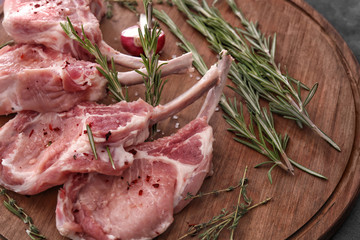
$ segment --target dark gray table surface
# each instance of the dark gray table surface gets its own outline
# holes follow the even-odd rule
[[[360,60],[360,0],[304,0],[326,18],[342,36],[356,57],[359,62]],[[350,214],[341,227],[333,237],[333,240],[360,240],[360,198],[359,196],[354,206],[351,210]]]

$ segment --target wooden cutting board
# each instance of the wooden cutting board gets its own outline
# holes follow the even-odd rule
[[[214,172],[213,176],[205,180],[201,191],[206,192],[236,184],[241,177],[246,166],[249,166],[248,176],[249,180],[248,193],[255,203],[272,196],[272,201],[250,212],[240,220],[235,239],[328,239],[344,219],[359,191],[360,175],[359,142],[360,132],[359,64],[341,37],[323,17],[301,0],[244,0],[236,1],[247,17],[254,21],[258,20],[262,31],[268,34],[277,33],[277,60],[290,75],[310,86],[318,82],[319,86],[318,91],[308,107],[308,111],[314,122],[340,146],[343,151],[337,152],[307,128],[300,130],[294,122],[275,116],[276,127],[280,132],[289,134],[290,140],[287,153],[292,158],[307,167],[328,177],[327,181],[318,179],[296,169],[295,176],[291,176],[279,168],[272,171],[273,185],[267,179],[267,167],[253,169],[254,165],[267,160],[259,154],[232,140],[232,135],[225,130],[229,127],[223,119],[221,111],[217,112],[210,122],[214,129],[215,139],[213,157]],[[225,208],[231,210],[237,201],[238,191],[215,196],[204,197],[193,201],[181,212],[174,217],[174,224],[157,239],[176,239],[186,232],[189,224],[205,222]],[[58,188],[54,188],[34,196],[22,196],[14,193],[10,193],[34,220],[35,224],[48,239],[65,239],[58,234],[55,225],[55,208]],[[121,30],[136,23],[136,16],[126,10],[114,7],[114,18],[102,21],[102,28],[105,40],[114,47],[123,51],[119,40]],[[173,7],[159,5],[155,7],[165,10],[179,26],[187,38],[193,42],[209,66],[216,61],[216,56],[210,51],[206,42],[201,36],[187,25],[183,16]],[[26,225],[0,205],[0,234],[10,240],[30,239],[25,234]],[[197,81],[198,74],[194,72],[181,76],[167,77],[172,84],[167,84],[162,102],[167,102],[187,89]],[[180,113],[178,120],[170,119],[161,124],[158,137],[176,132],[175,125],[178,121],[181,127],[195,117],[203,101],[198,101]],[[179,56],[181,52],[175,45],[177,41],[163,25],[168,38],[161,57],[168,60],[175,55]],[[223,0],[217,6],[228,21],[239,27],[239,24]],[[132,98],[143,90],[141,86],[130,90]],[[1,42],[9,39],[1,28]],[[227,96],[233,96],[232,91],[226,90]],[[220,239],[228,239],[228,235],[224,234]],[[3,117],[1,122],[6,122],[8,118]]]

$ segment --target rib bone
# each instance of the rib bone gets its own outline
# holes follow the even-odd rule
[[[164,77],[171,74],[178,74],[185,73],[187,69],[190,69],[192,64],[192,53],[188,53],[180,56],[171,60],[163,62],[158,63],[160,64],[164,63],[163,64],[160,69],[161,69],[161,76]],[[120,83],[127,86],[139,84],[144,82],[143,81],[142,76],[138,73],[134,71],[131,71],[127,72],[119,72],[118,74],[118,78]],[[141,68],[138,70],[146,74],[146,70],[145,68]]]

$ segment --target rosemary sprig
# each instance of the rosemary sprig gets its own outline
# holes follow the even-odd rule
[[[261,125],[261,129],[263,130],[265,135],[270,139],[271,143],[279,152],[281,156],[284,160],[289,171],[292,175],[294,170],[287,156],[283,147],[282,148],[281,140],[274,127],[274,124],[272,120],[271,114],[268,114],[266,110],[260,108],[258,93],[250,86],[243,82],[237,85],[239,90],[240,91],[236,91],[247,101],[250,113],[254,115],[254,119],[256,119],[258,125]],[[187,22],[205,36],[210,43],[212,43],[212,46],[215,51],[219,51],[225,47],[219,42],[217,38],[217,34],[223,31],[217,28],[215,29],[211,29],[206,27],[206,22],[212,20],[207,18],[212,16],[208,14],[206,17],[196,15],[191,12],[186,5],[187,1],[182,1],[174,0],[175,5],[176,4],[180,11],[184,12],[189,19]],[[234,78],[238,79],[243,80],[243,77],[238,75],[234,69],[238,66],[234,62],[230,71],[230,75],[235,75]],[[219,19],[221,20],[215,19],[221,22],[221,26],[231,30],[225,20]],[[202,12],[206,13],[206,9],[202,9],[200,5],[196,5],[197,1],[193,1],[195,6],[197,7],[196,9]],[[283,167],[283,164],[278,164],[279,166]],[[224,33],[225,39],[227,37]],[[233,41],[230,38],[229,41]]]
[[[6,197],[8,199],[3,201],[4,206],[12,213],[22,220],[24,223],[28,225],[28,229],[26,231],[27,235],[33,240],[37,240],[46,239],[46,237],[42,235],[37,227],[35,226],[31,217],[25,213],[24,209],[19,206],[18,205],[15,200],[8,195],[5,189],[4,189],[0,187],[0,195],[2,195]]]
[[[280,66],[275,63],[276,36],[275,34],[272,43],[270,37],[266,38],[257,27],[257,24],[248,21],[237,7],[234,1],[228,0],[229,4],[241,21],[245,28],[245,30],[234,28],[223,19],[219,12],[215,8],[211,8],[207,5],[206,1],[202,1],[202,6],[197,0],[188,0],[180,1],[176,0],[177,5],[180,10],[187,14],[190,24],[204,35],[212,45],[213,49],[224,48],[240,63],[246,66],[243,70],[247,72],[250,77],[248,81],[259,93],[259,95],[269,101],[271,111],[282,115],[287,118],[293,119],[301,126],[304,124],[308,126],[321,137],[337,150],[340,151],[339,146],[323,132],[312,122],[307,113],[305,107],[310,101],[314,95],[317,89],[317,84],[314,85],[303,102],[301,95],[301,88],[305,86],[300,82],[281,73]],[[195,10],[199,15],[196,15],[184,6],[188,6]],[[251,44],[251,48],[247,47],[246,39]],[[291,82],[295,82],[297,86],[296,91]],[[257,71],[253,71],[255,67]]]
[[[283,101],[270,101],[270,107],[272,111],[291,119],[296,120],[301,127],[303,123],[308,126],[321,137],[337,150],[341,151],[339,146],[312,122],[305,108],[314,95],[318,86],[318,82],[313,86],[304,101],[302,99],[299,84],[296,91],[291,83],[288,76],[282,74],[281,72],[280,65],[276,64],[275,60],[276,38],[276,33],[273,37],[271,47],[270,46],[270,37],[267,39],[260,31],[256,23],[248,21],[237,6],[233,0],[227,0],[235,15],[240,19],[242,24],[245,28],[245,30],[237,29],[250,42],[253,47],[263,58],[267,60],[268,65],[264,65],[263,68],[264,72],[272,75],[275,77],[267,79],[277,81],[281,83],[281,85],[277,85],[280,91],[287,94],[282,98],[287,101],[288,104],[284,104]]]
[[[272,149],[267,146],[274,146],[270,138],[264,137],[261,130],[258,138],[253,128],[255,123],[259,129],[262,129],[254,117],[251,117],[249,127],[246,122],[243,114],[242,105],[240,105],[241,108],[239,113],[236,103],[236,99],[234,99],[234,104],[231,104],[231,100],[228,104],[224,97],[223,97],[220,103],[222,106],[224,111],[229,114],[225,118],[232,127],[232,131],[236,134],[235,140],[257,151],[272,160],[257,165],[257,167],[265,164],[272,163],[273,165],[268,172],[269,181],[272,183],[271,172],[275,166],[279,166],[285,169],[287,169],[281,161],[281,156],[275,148]],[[207,68],[203,61],[202,57],[198,53],[193,45],[188,41],[184,37],[180,30],[171,19],[164,11],[156,11],[155,9],[154,13],[156,17],[169,27],[171,31],[175,34],[182,43],[181,47],[187,52],[192,51],[194,58],[194,65],[200,73],[207,71]],[[246,99],[248,104],[253,105],[252,109],[259,109],[255,112],[261,113],[256,93],[251,94],[251,92],[256,92],[244,81],[238,81],[238,85],[247,87],[249,92],[248,92],[241,88],[237,92],[241,94],[241,89],[243,93],[241,95]],[[199,31],[205,33],[207,37],[216,42],[216,40],[205,28],[201,27],[202,23],[194,18],[186,7],[181,10],[190,15],[191,22],[198,22]],[[292,164],[303,171],[320,178],[326,179],[326,177],[303,166],[288,158]],[[244,77],[240,74],[237,74],[233,69],[242,65],[235,65],[229,70],[234,79],[240,80]],[[282,149],[285,149],[289,138],[286,134],[283,138],[278,134],[278,142],[282,142]],[[272,119],[271,113],[265,113],[268,115],[267,119]],[[220,47],[214,50],[219,50],[222,48]],[[273,129],[275,134],[277,132]],[[247,139],[245,142],[244,138]],[[176,4],[181,4],[181,2]],[[269,122],[273,124],[272,121]]]
[[[225,113],[224,117],[227,122],[231,127],[230,131],[232,131],[235,135],[234,140],[247,146],[267,157],[271,161],[266,161],[255,166],[255,167],[259,167],[265,164],[272,164],[272,167],[268,171],[267,177],[272,184],[272,179],[271,174],[272,170],[277,166],[279,166],[284,169],[287,170],[287,169],[281,161],[281,157],[278,151],[272,144],[271,140],[263,135],[263,130],[261,125],[257,121],[252,114],[250,117],[250,123],[248,124],[245,119],[243,112],[243,105],[240,103],[239,107],[237,104],[236,97],[232,102],[230,99],[227,101],[224,95],[220,101],[220,105]],[[323,179],[327,179],[326,177],[303,166],[289,158],[289,160],[294,166],[307,173],[312,175]],[[286,134],[283,138],[279,134],[279,139],[282,145],[282,149],[286,149],[289,138]],[[257,125],[258,134],[256,134],[254,125]],[[272,148],[268,147],[272,145]]]
[[[108,81],[108,89],[112,94],[113,98],[119,101],[125,100],[128,101],[127,89],[125,87],[125,94],[123,94],[123,90],[121,85],[118,80],[114,62],[113,57],[111,60],[111,68],[109,68],[107,57],[102,54],[96,44],[94,45],[87,37],[82,26],[82,36],[81,38],[73,26],[69,18],[67,18],[67,22],[63,23],[59,23],[67,35],[72,39],[76,41],[85,49],[91,54],[95,57],[95,61],[101,66],[96,68]]]
[[[162,79],[161,78],[161,67],[165,64],[159,64],[159,54],[156,53],[158,40],[161,32],[158,22],[152,23],[152,17],[153,9],[151,0],[143,0],[146,15],[147,23],[144,27],[144,29],[139,28],[139,33],[140,41],[144,51],[144,54],[141,54],[141,58],[144,65],[147,71],[144,73],[138,70],[134,70],[138,73],[142,75],[146,89],[145,94],[145,101],[151,105],[155,106],[159,105],[163,89],[167,81]],[[152,126],[152,134],[156,133],[157,124]]]
[[[214,217],[207,222],[191,226],[186,234],[179,238],[178,240],[180,240],[190,236],[198,236],[198,238],[202,240],[209,239],[218,239],[218,238],[222,231],[226,228],[230,230],[230,240],[234,240],[234,234],[235,230],[239,223],[240,218],[244,216],[248,212],[253,209],[261,205],[265,204],[271,200],[271,198],[267,198],[267,199],[257,204],[251,206],[251,199],[247,196],[246,189],[247,185],[245,179],[246,179],[247,167],[246,168],[241,181],[239,194],[235,209],[231,212],[229,212],[224,209],[222,209],[220,214]],[[243,198],[244,203],[240,203]]]

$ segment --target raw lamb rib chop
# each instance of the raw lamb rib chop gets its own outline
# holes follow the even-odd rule
[[[105,97],[106,93],[105,89],[107,81],[97,70],[97,64],[85,61],[76,60],[68,54],[63,54],[40,45],[26,45],[7,46],[0,50],[0,99],[2,99],[0,106],[0,115],[8,114],[25,110],[30,110],[40,112],[59,112],[66,111],[83,101],[97,101]],[[192,65],[192,54],[186,54],[176,59],[170,60],[171,64],[162,66],[162,77],[174,73],[182,73]],[[128,85],[143,83],[142,76],[134,71],[129,72],[122,72],[118,74],[120,83]]]
[[[106,93],[105,88],[107,81],[96,69],[97,64],[89,62],[76,60],[68,54],[64,54],[41,46],[27,45],[19,45],[15,46],[8,46],[0,50],[0,98],[2,99],[0,105],[0,115],[7,114],[24,110],[32,110],[40,112],[47,112],[51,111],[59,112],[68,110],[78,103],[85,101],[96,101],[105,97]]]
[[[188,193],[195,194],[200,188],[204,179],[211,169],[212,144],[213,140],[212,129],[207,122],[213,113],[221,94],[226,78],[228,67],[221,75],[222,80],[220,84],[209,92],[205,104],[197,118],[178,131],[176,134],[150,142],[143,143],[132,148],[135,158],[133,164],[120,176],[109,176],[96,173],[82,174],[75,174],[67,181],[59,192],[56,213],[56,225],[61,234],[72,239],[100,239],[104,240],[117,239],[127,240],[132,239],[151,239],[163,233],[173,221],[173,214],[182,210],[190,202],[183,200]]]
[[[60,22],[65,22],[67,16],[71,20],[76,30],[81,34],[81,26],[83,26],[86,35],[92,43],[96,43],[99,47],[102,53],[108,56],[109,58],[114,57],[115,62],[121,65],[134,68],[138,68],[142,67],[141,58],[129,56],[116,51],[103,41],[100,27],[99,20],[104,14],[106,7],[102,0],[42,0],[38,1],[28,0],[6,0],[4,4],[4,15],[3,26],[6,32],[18,43],[42,44],[53,49],[61,52],[70,53],[78,59],[87,60],[93,58],[77,42],[70,39],[65,33],[60,25]]]
[[[148,127],[174,114],[193,102],[216,83],[219,75],[222,70],[218,67],[214,65],[200,81],[184,94],[163,106],[160,105],[154,108],[141,100],[134,102],[122,102],[109,106],[99,105],[95,103],[83,103],[66,112],[58,113],[39,113],[28,111],[18,113],[16,117],[3,126],[0,131],[0,184],[9,189],[22,194],[36,194],[53,186],[63,184],[69,174],[73,172],[98,172],[110,175],[120,175],[123,170],[130,166],[133,160],[133,155],[123,149],[145,141],[149,134]],[[90,126],[92,130],[99,159],[96,159],[91,149],[86,130],[86,125]],[[116,169],[112,169],[107,152],[107,146],[111,153]]]

